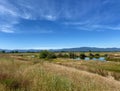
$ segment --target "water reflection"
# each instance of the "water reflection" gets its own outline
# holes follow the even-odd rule
[[[93,58],[87,57],[86,56],[84,60],[89,61],[89,60],[100,61],[106,61],[105,58],[105,57]],[[77,58],[74,59],[77,60],[81,60],[83,59]]]

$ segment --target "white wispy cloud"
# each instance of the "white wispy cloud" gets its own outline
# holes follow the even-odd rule
[[[83,21],[83,22],[81,21],[77,22],[79,21],[75,22],[77,21],[73,22],[63,22],[64,25],[76,26],[83,25],[90,23],[90,21],[88,20],[87,21]]]
[[[13,16],[16,16],[16,12],[15,12],[8,8],[2,5],[0,5],[0,14],[9,14]]]
[[[100,23],[103,22],[112,23],[120,19],[116,18],[113,18],[117,15],[118,10],[116,9],[118,8],[117,5],[114,6],[114,8],[111,8],[111,6],[107,5],[108,9],[107,11],[102,8],[106,8],[106,4],[107,4],[113,0],[95,0],[94,3],[90,0],[73,0],[75,1],[69,0],[64,1],[54,0],[15,0],[0,0],[0,25],[2,26],[0,29],[0,31],[7,31],[8,33],[15,30],[14,27],[15,29],[16,24],[22,23],[20,21],[20,19],[33,20],[43,20],[54,21],[61,20],[66,21],[68,20],[70,22],[64,22],[64,24],[70,26],[78,28],[82,30],[87,30],[91,31],[92,30],[96,30],[98,31],[108,29],[115,30],[119,30],[119,26],[112,26],[112,28],[109,24],[104,26]],[[12,27],[5,27],[5,25],[10,26]],[[18,22],[16,23],[11,23],[11,21],[14,22]],[[113,3],[116,4],[118,3],[116,2]],[[76,21],[74,22],[71,21]]]
[[[118,25],[119,26],[114,26],[110,25],[112,26],[106,25],[107,26],[103,25],[94,25],[95,28],[101,28],[111,30],[118,30],[119,31],[120,30],[120,26]]]
[[[113,30],[120,31],[120,26],[116,26],[104,25],[90,25],[88,26],[77,26],[76,28],[81,30],[92,31],[100,31]]]
[[[13,28],[14,27],[9,25],[5,25],[0,27],[1,30],[0,31],[7,33],[14,33]]]
[[[71,27],[79,30],[92,31],[100,31],[113,30],[118,30],[119,32],[120,28],[120,27],[119,23],[118,25],[113,25],[105,24],[107,25],[99,24],[99,23],[98,21],[96,25],[96,21],[93,19],[94,20],[89,20],[81,22],[76,21],[78,22],[67,22],[61,23],[68,26],[69,27]]]
[[[35,29],[35,31],[28,31],[30,32],[26,31],[18,31],[18,33],[22,33],[33,34],[51,34],[55,32],[52,30],[39,29]]]
[[[56,20],[56,17],[51,15],[45,15],[47,16],[43,16],[48,20],[52,21]]]
[[[1,32],[10,33],[14,33],[15,27],[15,25],[20,23],[20,19],[33,20],[44,20],[55,21],[57,19],[56,12],[53,10],[55,9],[54,4],[52,9],[51,10],[50,6],[47,1],[49,0],[42,1],[44,0],[41,0],[41,2],[38,0],[32,1],[34,0],[25,0],[27,1],[21,0],[14,1],[13,0],[14,4],[11,2],[7,0],[0,0],[0,17],[3,17],[1,18],[0,19],[0,26],[1,24],[0,30]],[[51,33],[51,31],[47,30],[49,31],[39,31],[42,33]],[[13,22],[17,22],[18,23],[13,23]],[[32,4],[34,3],[35,5]]]

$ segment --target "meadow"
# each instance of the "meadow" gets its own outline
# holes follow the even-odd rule
[[[118,62],[105,62],[87,61],[76,61],[72,59],[65,58],[47,59],[41,59],[37,56],[39,56],[39,53],[10,53],[2,54],[1,52],[0,57],[0,91],[120,91],[120,80],[119,82],[120,76],[119,77],[120,71],[120,63]]]

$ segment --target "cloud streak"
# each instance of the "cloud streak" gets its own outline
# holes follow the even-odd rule
[[[64,22],[63,24],[69,27],[71,27],[75,29],[89,31],[100,31],[113,30],[120,31],[120,25],[119,24],[117,25],[111,25],[105,24],[107,25],[103,24],[105,25],[97,23],[94,21],[86,20],[88,21],[80,22]]]
[[[120,31],[120,26],[116,26],[102,25],[90,25],[88,26],[77,26],[76,28],[80,30],[93,31],[108,31],[106,30],[110,31],[108,30]]]
[[[111,0],[70,0],[10,0],[0,0],[0,26],[1,24],[0,31],[3,32],[10,33],[14,33],[16,29],[16,25],[21,23],[21,19],[30,20],[45,20],[54,22],[55,21],[61,21],[65,24],[63,25],[71,25],[74,27],[76,27],[82,30],[90,30],[88,31],[95,30],[119,30],[119,26],[112,25],[114,26],[112,28],[110,24],[114,24],[118,25],[118,22],[120,19],[114,17],[119,17],[119,11],[120,5],[119,7],[120,1],[118,0],[115,1]],[[94,1],[94,5],[93,3]]]

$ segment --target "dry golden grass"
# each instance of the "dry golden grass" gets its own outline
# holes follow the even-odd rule
[[[100,76],[100,75],[95,74],[84,71],[78,70],[74,68],[67,67],[53,64],[47,63],[45,63],[44,66],[48,72],[52,72],[52,73],[64,76],[68,78],[73,81],[73,82],[77,88],[78,90],[79,91],[119,91],[120,89],[120,82],[116,81],[116,80]]]
[[[73,68],[55,64],[53,63],[45,62],[39,63],[38,61],[35,65],[32,61],[21,61],[8,58],[2,58],[1,56],[0,63],[0,91],[120,91],[120,82],[110,78],[103,77],[99,75],[83,71]]]
[[[120,63],[118,62],[107,62],[93,61],[76,61],[70,60],[72,61],[64,61],[60,62],[62,61],[56,62],[55,61],[56,64],[63,65],[68,67],[72,67],[78,69],[90,72],[99,74],[100,75],[107,77],[107,76],[111,77],[110,76],[114,78],[115,79],[120,81]]]

